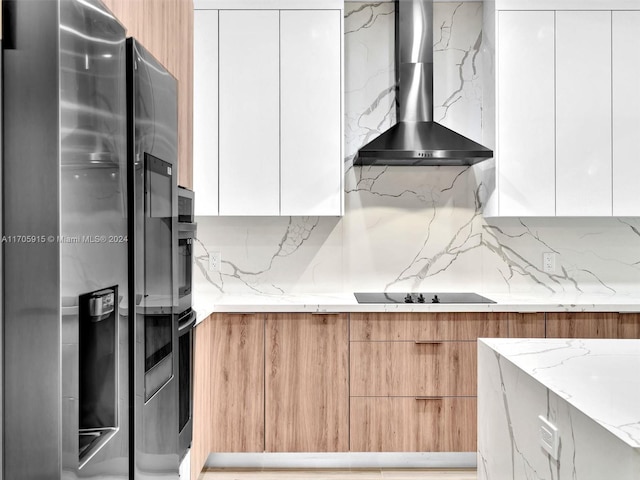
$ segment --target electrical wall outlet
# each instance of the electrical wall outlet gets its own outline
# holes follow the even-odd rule
[[[556,252],[544,252],[543,255],[543,271],[547,273],[556,273]]]
[[[209,271],[214,272],[220,272],[221,256],[221,255],[220,251],[210,251],[208,254],[208,263],[209,263],[208,267]]]
[[[553,459],[558,460],[559,456],[560,436],[559,429],[542,415],[538,415],[539,424],[540,444],[544,451],[546,451]]]

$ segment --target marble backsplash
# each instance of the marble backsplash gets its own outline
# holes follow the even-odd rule
[[[488,292],[640,294],[640,218],[522,218],[485,219],[482,214],[482,170],[491,164],[484,162],[475,167],[352,167],[353,157],[358,148],[395,123],[394,22],[394,2],[345,2],[345,216],[340,217],[198,217],[198,237],[194,281],[218,292],[273,295],[362,291],[446,290]],[[436,120],[482,143],[482,68],[481,55],[482,2],[447,2],[434,5],[434,116]],[[556,252],[556,273],[544,273],[542,266],[543,252]],[[221,272],[208,272],[207,253],[221,252]]]

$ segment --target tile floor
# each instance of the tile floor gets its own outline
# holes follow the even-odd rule
[[[412,469],[342,470],[325,469],[305,470],[250,470],[208,469],[200,475],[199,480],[325,480],[451,480],[477,480],[476,470],[464,469],[452,469],[448,470],[434,469]]]

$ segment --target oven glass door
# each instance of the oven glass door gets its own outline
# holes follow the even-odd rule
[[[179,337],[179,384],[178,388],[179,394],[179,432],[182,431],[191,417],[191,411],[192,407],[191,403],[192,389],[192,362],[193,332],[191,328]]]
[[[172,328],[171,315],[145,315],[145,372],[149,372],[164,359],[170,355],[172,351]]]
[[[172,353],[174,349],[172,339],[174,325],[172,315],[170,314],[147,314],[144,318],[144,382],[145,402],[152,398],[165,385],[170,381],[173,375],[173,366]]]
[[[179,295],[181,297],[191,294],[192,286],[192,275],[193,253],[193,241],[190,235],[183,237],[182,232],[178,241],[178,275],[177,275]]]
[[[189,196],[183,188],[179,188],[178,197],[178,222],[183,223],[194,223],[193,208],[193,192],[191,192]]]

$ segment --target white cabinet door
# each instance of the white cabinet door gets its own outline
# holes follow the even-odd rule
[[[608,216],[612,214],[612,173],[611,106],[611,11],[557,11],[556,17],[556,215],[561,216]]]
[[[194,190],[197,194],[197,200],[195,204],[195,215],[218,215],[218,10],[195,10],[194,15],[194,97],[195,101],[193,107],[193,156],[194,160],[193,179]]]
[[[342,179],[341,89],[341,12],[337,10],[281,10],[280,44],[281,52],[281,215],[341,215]]]
[[[499,193],[499,216],[555,216],[555,107],[554,94],[555,88],[554,67],[554,11],[501,11],[498,17],[498,33],[499,37],[497,57],[498,65],[497,85],[498,99],[498,119],[499,123],[497,160],[498,164],[497,186]]]
[[[220,10],[219,44],[219,214],[224,215],[279,215],[280,167],[279,92],[279,12],[275,10]]]
[[[613,12],[613,57],[612,61],[613,95],[613,216],[640,216],[640,151],[638,147],[640,138],[640,54],[640,11]]]

